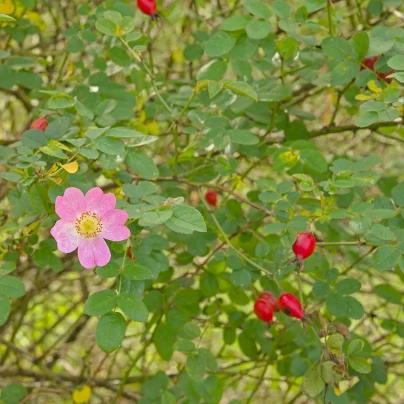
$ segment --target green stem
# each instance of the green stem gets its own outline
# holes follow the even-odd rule
[[[348,245],[361,245],[361,243],[357,241],[341,241],[339,242],[317,242],[316,244],[320,246],[336,246],[341,245],[339,246]]]
[[[329,0],[327,0],[327,13],[328,17],[329,31],[330,36],[333,36],[334,34],[334,28],[332,18],[332,14],[331,7],[332,5]]]
[[[129,45],[120,35],[119,38],[135,59],[136,60],[140,63],[141,63],[144,69],[150,78],[153,88],[156,93],[157,97],[159,98],[163,105],[172,117],[172,111],[171,109],[161,95],[155,83],[153,74],[148,67],[139,53],[136,53]]]
[[[210,211],[206,201],[203,195],[199,189],[198,192],[201,200],[205,206],[205,207],[211,216],[221,234],[226,242],[236,253],[241,258],[251,265],[272,278],[272,279],[276,284],[280,290],[283,290],[281,286],[274,275],[264,268],[250,259],[243,253],[234,246],[224,231],[219,222],[215,216],[213,212]]]

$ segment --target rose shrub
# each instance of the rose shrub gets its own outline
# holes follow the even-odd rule
[[[0,396],[3,403],[239,403],[404,403],[404,312],[404,191],[403,158],[404,6],[401,0],[274,0],[226,0],[92,1],[0,0]]]

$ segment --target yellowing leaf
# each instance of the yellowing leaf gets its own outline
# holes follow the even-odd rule
[[[383,91],[382,88],[379,87],[376,81],[372,80],[368,82],[367,85],[369,89],[370,90],[375,93],[381,93]]]
[[[83,404],[89,401],[91,397],[91,388],[88,386],[84,386],[80,389],[75,389],[72,395],[72,398],[75,404]]]
[[[147,130],[150,135],[159,135],[160,133],[159,127],[156,121],[154,120],[152,120],[152,121],[146,124]]]
[[[356,101],[357,100],[360,100],[365,101],[377,98],[378,96],[376,94],[370,95],[363,94],[359,94],[355,96]]]
[[[62,168],[69,173],[72,174],[76,173],[78,170],[78,164],[76,161],[63,165],[61,165]]]
[[[141,110],[143,111],[140,111],[139,116],[139,122],[143,123],[143,121],[144,123],[146,119],[146,115],[145,111]]]
[[[355,384],[359,382],[359,378],[357,376],[353,376],[350,380],[343,380],[338,383],[334,385],[334,391],[337,396],[339,396],[343,394],[348,390],[354,386]]]
[[[14,1],[12,0],[0,0],[0,13],[4,14],[9,15],[14,13],[16,7]]]
[[[180,47],[177,46],[173,48],[171,53],[174,63],[179,64],[183,64],[184,62],[184,58],[182,50]]]
[[[36,12],[27,12],[26,14],[26,18],[39,28],[41,31],[45,30],[46,26],[46,25],[40,14]]]

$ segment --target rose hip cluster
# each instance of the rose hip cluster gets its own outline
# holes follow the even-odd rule
[[[293,294],[287,293],[283,293],[278,299],[270,292],[262,292],[254,304],[254,311],[259,319],[265,322],[271,323],[273,319],[274,312],[282,311],[282,312],[291,317],[294,317],[299,319],[303,319],[304,315],[303,310],[299,301]]]
[[[278,300],[273,293],[265,291],[260,294],[254,305],[254,311],[258,318],[264,322],[271,323],[275,312],[281,311],[288,316],[300,319],[304,319],[304,312],[300,302],[297,297],[289,293],[282,293]],[[316,241],[313,235],[306,232],[298,234],[297,238],[292,248],[295,255],[299,270],[302,268],[302,261],[312,255],[316,246]]]

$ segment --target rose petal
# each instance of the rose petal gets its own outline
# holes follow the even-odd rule
[[[98,238],[84,239],[78,249],[78,257],[80,262],[82,266],[88,269],[92,268],[97,265],[101,267],[106,265],[111,259],[111,254],[109,249],[106,243],[102,237],[96,237]]]
[[[69,253],[77,249],[81,242],[82,238],[77,232],[74,226],[74,223],[63,219],[56,222],[54,226],[50,232],[57,242],[57,246],[60,251],[65,253]]]
[[[86,205],[86,210],[97,213],[99,217],[103,218],[103,215],[110,211],[114,209],[116,204],[116,198],[114,194],[110,193],[104,194],[101,188],[95,187],[88,191],[85,197]]]
[[[85,204],[84,195],[81,190],[71,187],[65,190],[64,196],[58,196],[56,199],[55,210],[58,215],[63,219],[70,221],[74,221],[78,215],[82,213],[85,208]]]
[[[111,211],[104,215],[102,219],[103,229],[101,236],[105,239],[113,241],[121,241],[125,240],[130,237],[130,232],[128,228],[124,226],[124,225],[128,218],[128,214],[122,210],[114,209],[116,210]]]

